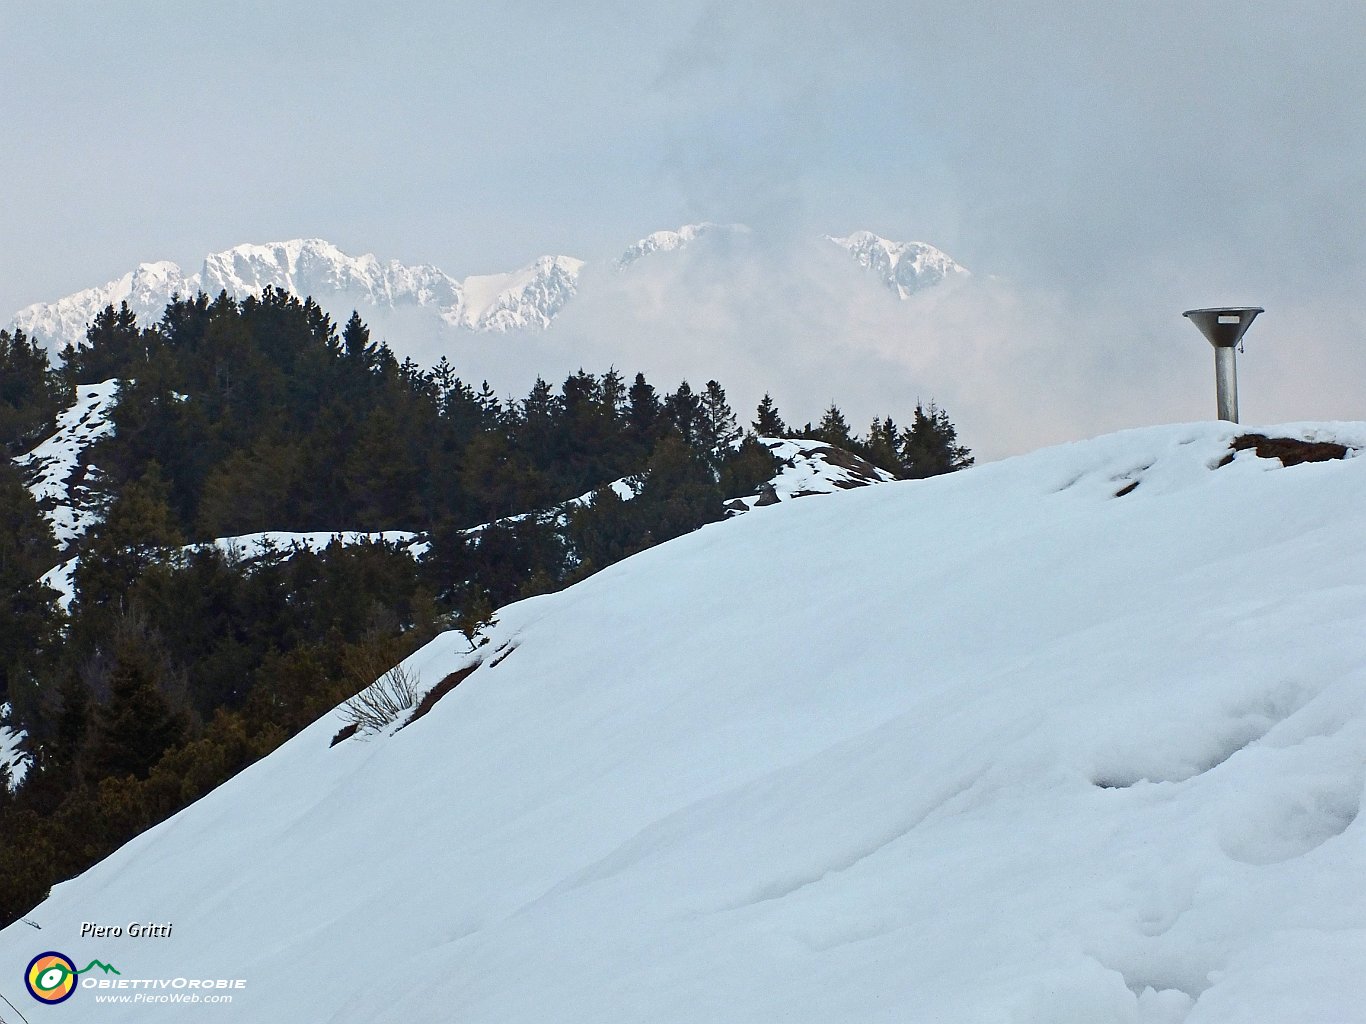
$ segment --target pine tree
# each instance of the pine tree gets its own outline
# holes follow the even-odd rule
[[[902,465],[899,449],[900,440],[898,428],[889,415],[884,419],[875,418],[870,427],[866,443],[860,446],[862,455],[876,466],[894,474],[901,475]]]
[[[788,429],[781,417],[773,400],[769,394],[765,393],[756,410],[756,417],[752,424],[753,431],[760,437],[779,438],[786,436]]]
[[[844,416],[837,406],[832,402],[814,431],[815,439],[819,440],[836,447],[847,448],[852,447],[852,438],[848,424]]]
[[[666,396],[664,403],[664,413],[686,444],[697,446],[699,443],[699,432],[701,425],[701,400],[692,390],[688,382],[684,379],[673,394]]]
[[[344,353],[348,359],[368,369],[375,365],[378,355],[378,346],[370,340],[370,331],[357,312],[353,311],[342,332],[342,344]]]
[[[127,775],[145,779],[167,748],[184,740],[188,734],[188,719],[184,713],[173,708],[161,688],[168,683],[165,666],[158,663],[157,648],[142,631],[126,623],[115,653],[115,663],[109,679],[110,701],[97,714],[90,747],[90,767],[96,778]]]
[[[64,360],[69,356],[65,372],[69,379],[81,383],[95,383],[116,377],[135,375],[137,366],[146,360],[147,352],[135,315],[124,300],[117,310],[111,304],[96,315],[87,329],[85,344],[78,348],[68,347],[62,351]]]
[[[731,451],[742,435],[736,416],[729,406],[724,389],[716,380],[709,380],[701,397],[697,433],[698,446],[708,458],[714,468],[718,468]]]
[[[184,539],[168,504],[169,490],[157,463],[151,462],[141,480],[127,486],[110,508],[105,520],[93,529],[75,574],[77,594],[82,603],[107,603],[124,593],[151,563],[166,551],[183,545]]]
[[[45,350],[19,330],[12,335],[0,329],[0,458],[8,451],[13,454],[21,453],[39,441],[60,408],[70,400],[72,394],[60,376],[51,370]]]
[[[932,402],[927,408],[917,403],[912,427],[902,432],[900,440],[900,454],[903,476],[912,479],[919,479],[956,471],[972,465],[974,460],[968,448],[958,444],[956,430],[945,411]]]
[[[56,643],[60,617],[55,605],[56,593],[40,582],[40,577],[56,563],[55,545],[48,524],[10,460],[0,457],[0,700],[9,699],[17,704],[20,717],[26,720],[35,709],[31,706],[36,698],[38,670],[44,651]]]
[[[637,373],[628,392],[627,425],[628,432],[636,442],[651,445],[659,435],[659,428],[663,410],[662,405],[654,387],[646,381],[643,373]]]

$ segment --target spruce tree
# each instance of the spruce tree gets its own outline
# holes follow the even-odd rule
[[[679,384],[675,392],[665,397],[664,412],[685,443],[695,446],[699,445],[701,422],[701,400],[692,390],[686,379]]]
[[[724,389],[716,380],[709,380],[700,399],[700,411],[698,429],[698,446],[709,459],[714,468],[719,468],[743,433],[739,427],[736,416],[729,406]]]
[[[145,642],[147,638],[136,639],[130,635],[116,649],[114,666],[109,679],[110,700],[97,714],[90,750],[90,768],[97,778],[128,775],[145,779],[167,748],[183,741],[188,734],[188,720],[184,713],[174,709],[160,688],[166,683],[164,666],[158,665],[155,648]]]
[[[55,604],[56,594],[39,580],[56,562],[55,546],[48,523],[11,462],[0,456],[0,699],[16,702],[20,719],[28,719],[34,710],[40,662],[45,651],[55,644],[60,617]]]
[[[756,416],[752,424],[753,431],[760,437],[779,438],[786,436],[788,429],[780,415],[771,396],[766,392],[756,410]]]
[[[957,443],[956,429],[945,412],[932,401],[927,408],[917,403],[912,426],[900,435],[900,454],[903,475],[911,479],[919,479],[956,471],[972,465],[974,460],[968,448]]]
[[[642,373],[637,373],[631,386],[628,391],[627,426],[628,432],[636,442],[651,445],[659,435],[659,428],[662,415],[662,405],[655,388],[648,382]]]
[[[848,424],[843,414],[833,401],[824,414],[814,433],[816,439],[837,447],[849,449],[852,445],[852,438]]]

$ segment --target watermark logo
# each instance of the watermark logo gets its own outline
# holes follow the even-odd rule
[[[48,951],[39,954],[31,960],[25,972],[25,984],[30,994],[38,1001],[47,1004],[60,1003],[71,997],[77,988],[77,976],[97,968],[106,973],[120,974],[112,965],[94,959],[81,971],[76,970],[73,961],[64,954],[54,951]]]
[[[75,993],[77,972],[71,959],[59,952],[49,951],[35,956],[29,964],[25,974],[25,983],[30,994],[40,1002],[51,1004],[59,1003],[71,997]]]

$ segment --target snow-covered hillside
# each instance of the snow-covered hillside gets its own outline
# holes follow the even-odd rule
[[[3,771],[8,789],[12,791],[22,783],[29,767],[29,760],[21,746],[26,734],[21,730],[15,730],[10,723],[11,704],[3,703],[0,707],[0,771]]]
[[[382,261],[371,254],[352,256],[322,239],[299,239],[265,244],[245,244],[206,256],[199,272],[187,273],[173,261],[145,263],[115,280],[53,301],[31,305],[15,314],[11,323],[56,352],[67,344],[82,344],[88,323],[105,307],[126,302],[142,324],[155,324],[173,295],[190,296],[202,291],[213,297],[223,291],[238,299],[260,294],[267,287],[313,298],[340,324],[356,309],[384,334],[393,326],[398,337],[422,330],[408,317],[414,312],[440,331],[477,332],[541,331],[549,326],[580,289],[584,261],[567,255],[546,255],[513,272],[456,278],[431,265],[406,265],[397,260]],[[893,243],[867,231],[846,238],[832,239],[902,297],[964,271],[949,256],[921,242]],[[653,255],[677,252],[706,236],[746,236],[750,229],[740,224],[719,225],[705,222],[652,233],[630,245],[614,263],[621,270]]]
[[[53,434],[30,451],[14,460],[28,479],[29,489],[51,524],[54,536],[61,547],[65,549],[103,516],[106,498],[95,485],[101,472],[88,460],[89,449],[101,438],[109,435],[114,430],[109,415],[117,399],[119,380],[109,380],[98,384],[77,385],[76,402],[58,416]]]
[[[456,634],[439,638],[406,663],[425,690],[480,659],[480,666],[409,727],[330,745],[343,720],[329,715],[253,768],[55,892],[23,922],[0,933],[0,956],[13,978],[42,949],[115,964],[122,979],[243,978],[232,1006],[147,1006],[131,1001],[149,988],[79,989],[61,1012],[69,1020],[457,1021],[951,1021],[957,1024],[1355,1022],[1366,1004],[1366,830],[1359,818],[1366,764],[1366,458],[1291,466],[1242,450],[1224,466],[1237,426],[1200,423],[1127,432],[925,481],[863,488],[816,501],[783,502],[648,550],[566,591],[507,607],[477,654]],[[173,923],[167,939],[82,938],[81,924]],[[1284,427],[1278,431],[1363,446],[1366,424]],[[124,1005],[96,1003],[101,991],[129,997]]]

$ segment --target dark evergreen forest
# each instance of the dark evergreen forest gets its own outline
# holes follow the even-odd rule
[[[90,454],[108,503],[101,523],[62,553],[14,461],[0,458],[0,702],[10,702],[12,727],[26,730],[32,768],[15,794],[0,778],[0,921],[13,921],[41,900],[54,882],[71,877],[221,783],[345,700],[440,631],[457,625],[472,636],[505,603],[562,588],[626,556],[725,517],[725,499],[754,493],[779,467],[757,437],[808,436],[849,450],[904,478],[926,477],[972,463],[944,409],[917,405],[906,428],[883,416],[857,436],[833,403],[819,422],[790,430],[767,395],[744,430],[718,381],[661,392],[641,375],[578,371],[556,387],[540,379],[523,399],[504,398],[464,380],[446,360],[426,370],[375,342],[358,314],[339,329],[315,303],[269,289],[259,298],[176,298],[156,325],[139,325],[127,307],[105,309],[89,327],[86,344],[64,350],[56,366],[29,337],[0,331],[0,446],[13,457],[43,439],[80,384],[120,380],[112,433]],[[430,545],[420,560],[397,544],[356,544],[243,561],[201,541],[264,531],[412,531]],[[75,599],[67,613],[38,579],[60,561],[78,555]],[[636,497],[626,501],[606,484],[629,477]],[[567,511],[556,506],[592,491],[593,499]]]

